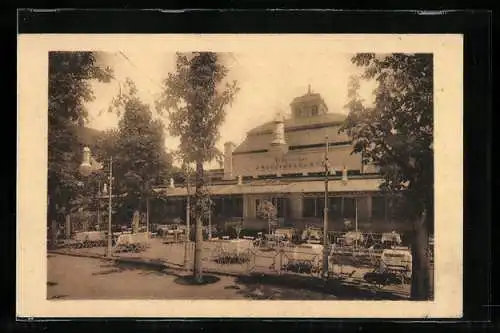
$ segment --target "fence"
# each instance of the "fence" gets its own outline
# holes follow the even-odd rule
[[[320,277],[323,269],[323,244],[293,244],[289,242],[260,242],[249,239],[241,239],[239,240],[214,240],[202,242],[201,259],[203,271],[209,273],[223,273],[235,275],[248,275],[254,273],[259,273],[265,275],[298,275],[308,277]],[[345,233],[330,233],[330,246],[328,250],[329,276],[345,278],[357,282],[362,281],[367,282],[365,277],[367,273],[374,272],[381,266],[381,257],[384,249],[380,246],[384,243],[382,234],[362,234],[361,236],[351,237]],[[138,248],[134,256],[152,259],[158,259],[170,264],[183,267],[191,272],[194,268],[195,242],[170,242],[168,238],[156,237],[149,240],[148,248]],[[115,243],[130,243],[130,235],[121,235],[121,241]],[[143,236],[137,233],[136,237]],[[119,252],[115,247],[114,252]]]
[[[365,256],[375,256],[379,257],[385,248],[395,245],[399,245],[410,246],[409,241],[404,235],[388,233],[354,232],[328,232],[329,242],[332,245],[334,253],[340,255]],[[428,257],[431,264],[434,264],[434,241],[430,237],[427,251]]]
[[[269,275],[296,275],[320,277],[323,269],[323,246],[318,244],[306,244],[298,245],[277,243],[272,247],[269,243],[262,247],[251,241],[242,239],[238,241],[213,241],[203,242],[201,254],[202,267],[205,272],[245,275],[253,273],[259,273]],[[383,234],[365,233],[354,242],[345,242],[346,233],[333,233],[329,235],[331,244],[328,252],[329,270],[329,276],[343,277],[354,280],[365,280],[365,274],[378,271],[381,266],[384,238]],[[188,243],[173,243],[168,245],[168,255],[169,261],[192,271],[194,267],[194,255],[195,245],[192,241]],[[401,271],[401,283],[411,282],[411,262],[410,266]],[[429,259],[433,263],[432,251]]]
[[[322,271],[323,261],[322,245],[310,244],[277,247],[255,247],[252,242],[241,246],[228,246],[229,242],[210,241],[203,243],[201,258],[203,269],[210,272],[216,272],[232,274],[242,274],[259,273],[271,275],[294,274],[319,277]],[[372,270],[379,264],[380,256],[374,253],[349,255],[336,253],[330,249],[329,256],[329,275],[349,274],[353,271],[362,267]],[[194,270],[194,242],[188,243],[173,243],[168,245],[168,259],[171,263],[184,266],[187,270]]]

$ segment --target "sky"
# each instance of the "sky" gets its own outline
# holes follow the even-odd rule
[[[351,54],[327,53],[319,53],[305,50],[299,53],[287,53],[276,50],[265,52],[260,49],[253,52],[224,54],[224,61],[229,70],[228,79],[237,80],[240,89],[231,107],[228,107],[225,121],[221,128],[221,139],[216,146],[223,151],[224,142],[231,141],[239,145],[245,138],[246,132],[257,126],[274,118],[277,112],[289,113],[292,99],[306,93],[310,84],[312,92],[321,94],[330,112],[348,114],[344,106],[347,102],[347,90],[350,76],[360,74],[360,69],[350,62]],[[116,115],[108,113],[107,110],[113,97],[119,92],[119,82],[123,83],[127,77],[136,83],[139,96],[154,109],[154,102],[160,94],[162,81],[169,73],[175,71],[175,53],[156,53],[130,49],[124,52],[107,53],[99,59],[102,64],[109,66],[114,70],[115,78],[111,83],[92,83],[94,90],[95,100],[87,104],[89,112],[89,127],[102,130],[118,127],[118,119]],[[374,82],[366,82],[361,85],[360,95],[369,105],[373,99],[372,91],[375,87]],[[166,134],[166,150],[176,150],[179,140]]]

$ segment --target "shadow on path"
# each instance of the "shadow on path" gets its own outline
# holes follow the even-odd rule
[[[165,275],[177,277],[181,277],[184,275],[182,273],[178,273],[167,269],[168,267],[162,262],[158,261],[154,261],[146,262],[139,260],[129,259],[125,260],[107,261],[103,260],[100,266],[101,270],[92,274],[93,275],[105,275],[125,272],[126,271],[138,271],[137,273],[140,275],[150,275],[165,276]]]
[[[272,276],[266,275],[256,275],[242,276],[235,279],[235,283],[243,286],[237,292],[248,297],[254,298],[256,289],[261,291],[257,293],[257,299],[274,299],[278,298],[283,299],[282,291],[299,290],[306,292],[310,292],[323,294],[327,299],[332,296],[336,299],[341,300],[407,300],[407,298],[389,291],[385,291],[373,286],[363,285],[360,283],[331,279],[327,281],[318,278],[307,276],[307,277],[291,275]],[[268,289],[273,286],[275,289]],[[271,293],[265,293],[266,290]]]

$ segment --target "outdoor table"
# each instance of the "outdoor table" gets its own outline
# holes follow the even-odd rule
[[[98,241],[105,240],[105,232],[101,231],[91,231],[89,232],[79,232],[75,234],[75,240],[80,241]]]
[[[230,253],[239,254],[243,252],[247,251],[251,248],[253,248],[253,243],[251,240],[243,239],[234,239],[232,240],[226,240],[220,241],[221,245],[222,251],[226,253]]]
[[[289,258],[290,259],[295,262],[311,262],[316,261],[321,259],[323,249],[323,245],[319,244],[308,244],[306,245],[301,245],[292,247],[291,254]]]
[[[382,254],[380,264],[380,269],[387,272],[405,276],[408,278],[410,278],[412,274],[412,257],[411,253],[407,250],[393,249],[385,249]]]
[[[118,239],[117,240],[116,245],[125,245],[132,244],[143,243],[143,244],[148,242],[149,237],[148,233],[144,232],[144,233],[129,234],[125,234],[119,235]]]

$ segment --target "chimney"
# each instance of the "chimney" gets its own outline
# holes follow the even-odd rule
[[[236,145],[232,142],[226,142],[224,145],[224,180],[232,180],[233,178],[233,163],[232,159],[233,151]]]
[[[342,173],[342,180],[344,183],[348,181],[347,169],[344,165]]]
[[[89,147],[84,147],[83,150],[83,163],[90,165],[91,160],[90,149]]]
[[[279,114],[278,114],[275,120],[274,124],[275,126],[273,134],[274,135],[272,143],[272,145],[286,145],[285,137],[285,133],[284,122],[283,117]]]
[[[281,155],[288,153],[288,147],[285,138],[285,128],[284,119],[282,115],[278,113],[278,114],[274,122],[273,138],[271,142],[271,151],[272,151]]]

